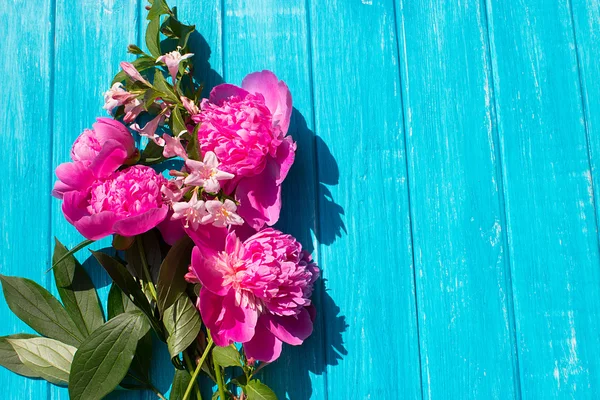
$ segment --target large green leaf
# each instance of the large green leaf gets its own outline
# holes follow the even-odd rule
[[[77,349],[73,347],[52,339],[38,337],[26,339],[7,339],[8,343],[12,345],[23,365],[33,372],[37,374],[37,376],[57,385],[67,385],[69,381],[69,374],[73,357]]]
[[[277,400],[277,397],[273,391],[269,387],[258,380],[251,380],[244,388],[248,400]]]
[[[173,136],[177,136],[182,132],[187,132],[187,127],[186,129],[185,123],[182,117],[179,107],[175,107],[173,110],[171,118],[172,118],[172,130]]]
[[[213,350],[213,356],[215,360],[220,366],[225,367],[241,367],[241,356],[237,349],[236,349],[231,346],[225,347],[215,347]]]
[[[187,294],[182,293],[172,306],[166,309],[163,316],[163,322],[168,334],[167,339],[167,344],[171,357],[175,357],[188,348],[196,339],[200,331],[201,325],[200,317],[198,311],[194,306]]]
[[[163,261],[160,268],[157,285],[158,307],[163,312],[173,304],[186,289],[187,283],[184,278],[191,260],[191,254],[194,244],[190,238],[186,236],[174,244]]]
[[[155,72],[153,84],[156,89],[161,92],[164,98],[172,102],[178,102],[179,100],[178,96],[175,94],[171,85],[167,83],[163,74],[158,68]]]
[[[170,393],[169,400],[182,400],[191,379],[190,373],[186,370],[176,370],[174,376]]]
[[[24,322],[37,332],[44,336],[58,340],[69,345],[78,346],[84,338],[82,334],[58,300],[53,297],[47,290],[29,279],[0,275],[4,294],[7,303],[12,312]]]
[[[120,314],[127,312],[136,310],[137,308],[133,303],[121,290],[117,285],[113,283],[109,291],[107,304],[108,318],[109,320]]]
[[[147,20],[152,20],[156,18],[159,18],[161,15],[170,14],[170,10],[165,0],[155,0],[152,5],[149,11],[147,18]]]
[[[91,335],[76,352],[73,361],[69,386],[69,395],[72,400],[99,400],[115,389],[126,375],[134,357],[139,340],[148,332],[150,326],[144,314],[138,311],[121,314],[110,320]]]
[[[38,337],[38,336],[27,334],[17,334],[3,337],[0,337],[0,365],[15,373],[28,377],[40,377],[36,373],[23,364],[13,346],[9,343],[8,339],[26,339]]]
[[[104,319],[97,294],[92,282],[86,272],[77,261],[72,254],[56,264],[53,270],[58,292],[66,310],[81,332],[85,337],[89,336],[92,332],[104,323]],[[69,251],[59,241],[55,239],[55,246],[53,260],[55,262],[61,259]]]

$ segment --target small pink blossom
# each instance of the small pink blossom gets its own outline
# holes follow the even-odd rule
[[[128,124],[134,122],[140,114],[140,113],[144,111],[144,105],[139,99],[135,98],[125,104],[124,109],[125,114],[123,118],[123,121]]]
[[[212,223],[213,226],[218,227],[225,227],[229,225],[242,225],[244,222],[242,218],[236,213],[237,207],[233,201],[227,199],[223,202],[216,200],[208,200],[205,204],[208,214],[202,220],[202,224],[207,224]]]
[[[183,185],[183,177],[176,177],[178,178],[168,180],[161,190],[165,200],[168,203],[174,203],[180,201],[183,196],[192,188]]]
[[[189,53],[183,55],[177,50],[174,51],[170,52],[157,58],[157,63],[160,62],[164,63],[167,67],[172,78],[173,83],[175,82],[179,67],[179,65],[182,61],[191,57],[195,54]]]
[[[163,121],[165,117],[162,113],[147,122],[144,128],[140,127],[138,123],[131,125],[131,129],[139,133],[141,136],[146,137],[153,141],[161,147],[165,145],[165,140],[155,133],[159,126]]]
[[[181,142],[181,135],[186,132],[182,132],[176,136],[172,136],[167,133],[163,134],[162,138],[164,142],[163,156],[166,158],[176,157],[177,156],[187,160],[188,156],[187,153]]]
[[[200,110],[196,104],[190,99],[184,96],[181,96],[180,99],[182,102],[184,107],[192,117],[196,115],[200,114]]]
[[[197,230],[202,221],[206,216],[207,212],[204,201],[198,199],[197,193],[195,190],[189,202],[177,202],[172,205],[173,211],[172,220],[185,219],[184,228],[192,228],[193,230]]]
[[[220,169],[236,176],[235,181],[227,187],[229,192],[235,191],[236,200],[240,203],[239,213],[249,225],[258,231],[266,224],[271,226],[278,221],[281,205],[280,186],[294,161],[296,145],[287,132],[289,126],[292,109],[291,95],[285,83],[281,81],[270,71],[263,71],[248,75],[243,81],[241,87],[229,84],[218,85],[212,91],[209,99],[203,101],[201,114],[191,116],[194,122],[201,124],[198,130],[198,138],[202,152],[214,152],[221,163]]]
[[[234,175],[230,173],[222,171],[218,168],[220,165],[215,154],[210,151],[206,153],[202,162],[190,159],[186,160],[186,167],[190,170],[190,174],[185,179],[185,184],[203,187],[208,193],[217,193],[220,189],[220,181],[232,179]]]
[[[137,165],[120,171],[114,172],[107,176],[101,176],[84,189],[70,191],[64,194],[62,209],[67,220],[87,239],[94,240],[113,234],[129,237],[143,233],[155,227],[167,217],[168,207],[162,200],[161,188],[167,180],[149,167]]]
[[[138,81],[143,83],[147,86],[151,86],[149,82],[143,78],[139,72],[133,64],[128,62],[121,62],[120,65],[123,70],[134,82]]]
[[[202,284],[199,305],[203,320],[217,345],[226,346],[234,342],[242,342],[247,357],[271,363],[280,356],[283,342],[293,345],[299,345],[312,333],[314,310],[310,299],[315,281],[319,278],[319,270],[309,255],[293,237],[270,228],[253,235],[242,243],[233,232],[228,235],[218,251],[197,243],[192,254],[192,263],[187,278],[191,280],[198,279]]]
[[[116,108],[125,104],[129,102],[136,97],[135,95],[123,89],[122,83],[117,82],[107,91],[103,94],[105,102],[103,108],[112,114],[112,111]]]

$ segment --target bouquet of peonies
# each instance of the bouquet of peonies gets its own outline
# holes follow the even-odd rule
[[[68,386],[71,399],[98,400],[116,389],[151,390],[164,399],[148,377],[153,341],[166,343],[175,371],[170,399],[201,399],[199,375],[204,373],[216,386],[215,399],[275,399],[273,392],[254,377],[257,371],[280,356],[283,344],[300,345],[311,334],[315,312],[310,299],[320,270],[293,237],[270,227],[278,221],[281,204],[281,186],[294,160],[296,144],[287,134],[293,103],[287,86],[268,70],[247,75],[240,87],[226,83],[215,87],[208,98],[201,98],[203,86],[193,79],[193,54],[188,52],[188,38],[195,28],[180,22],[164,0],[150,0],[146,38],[147,52],[132,44],[128,51],[139,56],[133,63],[124,62],[104,98],[104,107],[114,118],[99,118],[92,128],[81,133],[71,148],[71,161],[56,167],[57,180],[52,194],[62,200],[63,215],[87,240],[69,250],[56,241],[52,267],[61,303],[42,287],[27,279],[0,276],[5,297],[10,309],[41,336],[20,334],[0,338],[0,364],[18,374]],[[91,243],[111,235],[113,252],[91,252],[112,279],[105,318],[94,285],[73,254]],[[179,168],[164,171],[166,162]]]

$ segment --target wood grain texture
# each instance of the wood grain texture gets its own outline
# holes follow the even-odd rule
[[[488,0],[487,4],[503,169],[508,227],[509,251],[511,261],[522,397],[527,399],[552,398],[598,398],[600,339],[598,333],[600,294],[598,239],[593,192],[577,68],[577,60],[569,5],[567,1],[522,0],[510,2]]]
[[[412,399],[421,397],[410,224],[397,40],[393,1],[381,0],[365,1],[315,1],[310,2],[310,12],[315,120],[315,133],[326,144],[333,157],[328,157],[324,148],[317,148],[318,177],[330,177],[332,169],[339,170],[339,177],[335,184],[320,185],[319,190],[319,224],[322,234],[319,262],[325,269],[326,285],[331,297],[346,317],[347,327],[342,336],[347,353],[337,365],[327,367],[328,399],[404,398]],[[335,317],[325,309],[326,339],[329,343],[336,339],[326,325]],[[332,208],[331,202],[339,204],[340,209]]]
[[[272,71],[287,84],[292,94],[295,109],[289,133],[293,136],[298,145],[295,162],[283,186],[283,209],[278,228],[293,235],[311,252],[314,248],[313,257],[319,257],[315,248],[316,216],[317,188],[315,162],[316,141],[313,131],[313,116],[310,55],[306,5],[304,0],[282,2],[277,0],[253,0],[237,1],[229,0],[224,3],[226,12],[224,18],[224,73],[229,83],[240,84],[245,75],[251,72],[267,69]],[[282,356],[275,364],[264,370],[261,379],[271,384],[280,399],[288,398],[293,399],[325,398],[325,351],[331,351],[331,347],[324,343],[327,324],[322,325],[325,303],[321,301],[322,292],[317,290],[315,302],[319,314],[313,335],[302,347],[285,346]]]
[[[400,0],[397,9],[401,42],[401,56],[412,218],[424,398],[479,399],[517,399],[519,388],[512,308],[510,268],[507,256],[501,174],[497,153],[490,61],[488,53],[485,7],[481,1]]]
[[[2,235],[2,248],[0,252],[0,274],[23,276],[42,284],[46,283],[49,276],[43,272],[49,268],[50,219],[49,194],[51,187],[51,164],[52,130],[50,121],[52,72],[53,28],[53,2],[48,0],[24,4],[17,0],[10,0],[0,5],[0,17],[3,22],[0,27],[0,32],[3,38],[2,53],[9,57],[0,66],[3,78],[0,85],[7,107],[0,118],[0,139],[8,145],[0,154],[0,162],[4,169],[6,178],[0,186],[0,231]],[[8,400],[31,398],[47,398],[49,385],[45,381],[25,379],[2,368],[0,372],[0,386],[4,388],[0,398]],[[0,336],[21,332],[33,332],[8,309],[4,297],[0,295]]]

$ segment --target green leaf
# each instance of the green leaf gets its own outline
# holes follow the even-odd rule
[[[153,141],[149,141],[141,155],[140,163],[144,165],[152,165],[164,161],[165,159],[162,154],[163,152],[163,148],[159,146]]]
[[[44,288],[29,279],[0,275],[4,294],[7,303],[12,312],[24,322],[37,332],[44,336],[55,339],[67,344],[76,346],[81,343],[84,337],[60,303]]]
[[[6,339],[13,347],[24,366],[35,373],[41,378],[58,385],[67,385],[69,381],[69,373],[74,354],[77,350],[76,348],[52,339],[37,337],[38,338],[20,339]]]
[[[36,378],[40,376],[23,364],[13,346],[9,343],[8,339],[28,339],[38,337],[38,336],[27,334],[17,334],[8,336],[0,337],[0,365],[15,373],[23,376]]]
[[[183,49],[187,46],[187,43],[192,32],[196,30],[194,25],[186,25],[182,23],[174,17],[168,17],[163,24],[163,27],[168,27],[175,37],[179,38],[177,45]]]
[[[73,360],[69,385],[69,395],[72,400],[99,400],[115,389],[123,379],[127,373],[135,354],[138,342],[148,331],[150,327],[146,318],[140,311],[124,313],[110,320],[89,337],[76,352]]]
[[[108,319],[111,319],[122,313],[133,311],[137,309],[137,308],[133,303],[121,290],[117,285],[113,283],[109,291],[108,298],[107,306],[108,312]]]
[[[144,54],[143,50],[140,49],[137,45],[133,44],[129,44],[127,48],[127,51],[131,54],[137,55],[141,55]]]
[[[163,317],[163,322],[168,334],[167,339],[167,345],[172,358],[177,356],[191,345],[196,339],[200,331],[201,325],[200,317],[198,311],[185,293],[181,293],[176,302],[171,306],[165,310]]]
[[[222,347],[216,346],[213,351],[213,356],[215,360],[220,366],[225,367],[241,367],[241,356],[237,349],[233,348],[232,346]]]
[[[138,58],[134,61],[132,63],[139,72],[141,72],[151,68],[156,67],[156,60],[152,57],[147,56],[143,56]],[[124,82],[127,78],[127,74],[123,71],[119,71],[115,76],[112,81],[111,86],[118,82]]]
[[[88,336],[105,322],[97,294],[92,282],[86,272],[72,255],[55,264],[53,271],[57,288],[61,299],[67,312],[84,337]],[[55,245],[53,261],[61,259],[69,251],[55,238]]]
[[[91,240],[85,240],[80,243],[72,248],[72,249],[65,253],[59,258],[57,260],[53,260],[53,264],[51,268],[51,269],[55,267],[55,265],[74,254],[78,251],[89,245],[95,241]]]
[[[170,14],[171,14],[171,12],[165,0],[155,0],[152,5],[149,11],[147,18],[147,20],[151,20],[159,18],[161,15]]]
[[[184,278],[191,261],[191,254],[194,244],[189,237],[185,236],[174,244],[167,254],[161,265],[158,278],[157,285],[158,306],[160,311],[163,311],[170,307],[186,289],[187,283]]]
[[[186,132],[187,134],[187,128],[184,121],[182,116],[179,107],[175,107],[173,111],[171,119],[172,119],[172,132],[173,136],[177,136],[182,132]]]
[[[160,18],[154,18],[148,23],[145,36],[146,45],[151,54],[155,59],[161,56],[160,41],[160,27],[161,23]]]
[[[152,335],[149,330],[140,340],[137,345],[135,355],[130,368],[133,373],[137,378],[141,378],[143,381],[148,382],[153,350],[152,341]]]
[[[168,400],[182,400],[191,379],[190,373],[186,370],[176,370],[173,380],[170,395]]]
[[[178,103],[179,99],[178,96],[174,93],[173,88],[166,80],[161,70],[157,69],[155,72],[153,83],[154,87],[161,93],[163,98],[172,102]]]
[[[267,386],[258,380],[251,380],[244,388],[248,400],[277,400],[277,397],[273,391]]]

